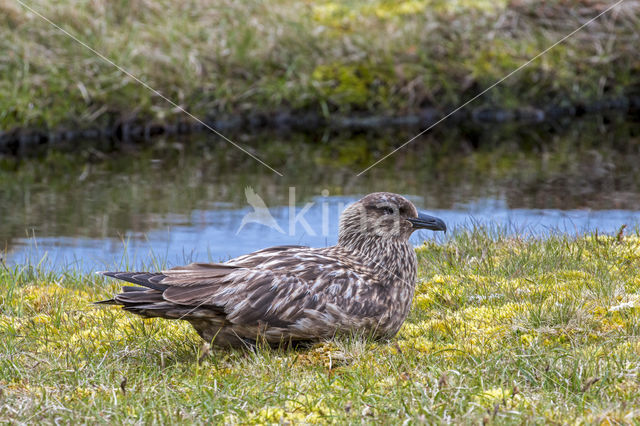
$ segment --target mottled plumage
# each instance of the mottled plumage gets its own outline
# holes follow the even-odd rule
[[[123,305],[124,309],[142,316],[188,320],[204,339],[217,345],[235,347],[254,344],[259,338],[273,345],[314,341],[333,337],[337,333],[363,333],[378,339],[395,335],[407,316],[413,296],[417,270],[416,255],[407,238],[417,228],[446,230],[442,220],[418,213],[413,204],[400,195],[388,193],[374,193],[349,206],[341,216],[338,244],[332,247],[314,248],[299,246],[284,246],[268,248],[218,264],[193,263],[157,273],[107,272],[102,274],[142,286],[127,286],[112,299],[100,303]]]

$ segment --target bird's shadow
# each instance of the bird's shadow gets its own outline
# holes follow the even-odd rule
[[[194,340],[184,345],[180,345],[177,350],[165,358],[159,357],[157,363],[160,368],[164,369],[173,365],[210,364],[216,367],[223,368],[225,363],[245,361],[249,359],[254,359],[263,362],[275,357],[292,356],[292,365],[304,360],[318,359],[318,352],[333,351],[333,358],[332,363],[333,367],[350,365],[352,357],[343,355],[355,351],[362,351],[372,346],[385,345],[391,341],[387,339],[373,339],[369,337],[357,335],[359,336],[342,336],[320,342],[314,341],[303,341],[283,342],[276,345],[254,340],[248,341],[246,346],[238,348],[215,347],[203,341]]]

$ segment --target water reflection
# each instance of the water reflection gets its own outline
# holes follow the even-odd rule
[[[155,263],[172,265],[193,261],[221,261],[268,246],[296,244],[318,247],[335,244],[337,239],[339,213],[357,197],[329,197],[316,199],[297,221],[292,220],[302,209],[291,210],[288,206],[277,206],[269,208],[283,232],[258,224],[248,224],[240,229],[242,218],[252,209],[195,210],[189,216],[169,215],[156,224],[157,228],[145,233],[130,231],[124,234],[122,240],[106,238],[41,237],[36,240],[25,238],[16,240],[17,249],[10,253],[10,260],[19,264],[46,256],[51,265],[72,265],[86,271],[103,269],[115,265],[140,268]],[[444,220],[451,231],[478,226],[484,226],[503,232],[524,236],[543,237],[551,233],[564,233],[575,235],[596,230],[602,233],[614,233],[624,224],[637,229],[640,224],[640,211],[614,210],[602,210],[510,209],[495,200],[484,200],[456,210],[429,210]],[[418,231],[411,237],[414,245],[421,244],[425,239],[446,237],[426,231]],[[422,207],[422,200],[412,196],[414,203]]]
[[[26,160],[0,159],[0,241],[4,242],[10,264],[37,259],[45,250],[55,266],[78,262],[85,271],[121,262],[149,264],[155,257],[173,264],[191,260],[221,260],[265,246],[283,244],[327,245],[335,242],[339,207],[359,195],[382,190],[408,194],[421,207],[444,218],[451,228],[479,223],[509,225],[512,232],[525,232],[539,236],[550,230],[573,233],[596,229],[612,233],[623,224],[636,225],[640,208],[640,125],[619,117],[594,117],[562,126],[496,126],[444,129],[414,142],[358,179],[355,174],[397,145],[406,136],[397,132],[349,134],[234,135],[285,175],[281,179],[240,152],[209,135],[189,139],[156,141],[152,146],[129,146],[110,152],[90,147],[71,153],[49,153],[45,158]],[[251,223],[236,235],[241,219],[248,210],[244,190],[249,185],[265,200],[285,234]],[[307,202],[316,202],[305,216],[310,223],[317,221],[323,201],[332,207],[327,232],[322,232],[322,224],[313,223],[314,236],[300,226],[289,236],[289,187],[296,187],[295,204],[301,209]],[[317,197],[328,190],[329,198]],[[415,237],[430,237],[423,232]],[[31,236],[36,235],[37,249]]]

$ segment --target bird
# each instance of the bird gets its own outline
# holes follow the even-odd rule
[[[408,238],[417,228],[446,232],[446,224],[440,219],[421,212],[404,196],[388,192],[377,192],[365,196],[347,207],[340,216],[338,240],[336,245],[322,248],[288,245],[267,248],[220,263],[193,263],[158,272],[99,272],[104,275],[137,285],[126,286],[111,299],[95,303],[120,305],[124,310],[148,318],[156,317],[189,321],[207,344],[219,347],[236,348],[255,347],[262,342],[274,348],[284,345],[306,345],[329,340],[341,335],[364,335],[376,340],[391,338],[398,332],[409,312],[414,293],[417,276],[417,256]]]
[[[280,226],[273,217],[262,198],[254,191],[252,187],[245,187],[245,196],[249,205],[253,206],[253,211],[248,213],[244,216],[236,233],[237,236],[247,223],[256,223],[261,224],[284,234],[284,232]]]

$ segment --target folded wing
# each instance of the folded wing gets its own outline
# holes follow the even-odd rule
[[[296,249],[287,247],[276,256],[274,252],[265,252],[262,261],[257,261],[255,256],[247,259],[237,258],[237,264],[217,264],[195,263],[155,273],[109,272],[105,275],[138,284],[144,287],[127,287],[110,302],[123,305],[125,309],[144,316],[199,320],[206,319],[217,327],[232,327],[236,333],[255,336],[258,330],[271,330],[273,335],[303,339],[328,336],[338,328],[371,326],[387,310],[383,301],[371,296],[372,288],[366,284],[368,276],[364,271],[356,272],[350,264],[340,268],[338,259],[309,255],[307,251],[303,257],[296,255]]]

